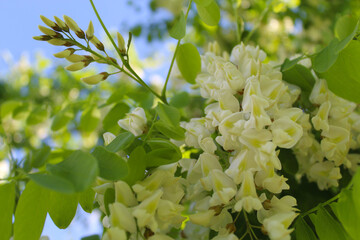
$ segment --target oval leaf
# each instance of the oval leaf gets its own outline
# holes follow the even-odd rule
[[[128,175],[124,180],[131,186],[139,180],[142,180],[145,174],[146,166],[146,153],[143,147],[139,146],[133,150],[127,162],[129,170],[129,174]]]
[[[110,180],[118,180],[122,179],[128,175],[128,170],[127,163],[119,156],[115,153],[109,151],[105,148],[101,146],[97,146],[92,153],[92,155],[97,159],[99,170],[99,176],[105,179]]]
[[[197,10],[201,19],[203,20],[205,24],[212,26],[213,26],[217,25],[220,20],[220,10],[218,4],[213,0],[207,5],[205,5],[197,4]]]
[[[0,184],[0,216],[0,240],[9,240],[11,236],[12,232],[12,217],[14,209],[15,203],[15,182],[9,182],[11,183]]]
[[[185,36],[186,32],[186,20],[184,15],[182,11],[181,13],[177,19],[176,19],[174,24],[170,30],[169,31],[169,35],[173,38],[180,40],[181,39]]]
[[[64,178],[55,175],[41,174],[29,174],[28,177],[39,185],[48,189],[64,193],[74,193],[75,191],[74,185],[71,182]]]
[[[129,132],[125,132],[120,134],[110,143],[110,144],[106,146],[106,149],[111,152],[117,152],[121,150],[123,150],[130,146],[133,141],[135,140],[135,136],[131,133]]]
[[[195,79],[197,75],[201,70],[201,60],[200,55],[197,49],[193,44],[189,43],[186,43],[179,46],[177,51],[176,58],[176,62],[179,69],[182,75],[186,81],[192,84],[196,83],[195,82]]]
[[[78,195],[76,194],[69,194],[59,193],[51,190],[50,195],[50,199],[48,205],[48,211],[50,216],[54,223],[58,228],[63,229],[67,228],[70,224],[76,213],[76,211],[78,203]]]
[[[74,187],[75,191],[80,192],[85,190],[93,183],[95,179],[98,174],[98,169],[97,160],[91,154],[78,150],[74,152],[62,162],[55,165],[48,164],[47,167],[48,171],[54,175],[66,179],[72,183]]]
[[[15,214],[14,231],[14,240],[39,240],[42,232],[46,217],[47,213],[47,208],[49,200],[49,191],[32,181],[31,181],[26,185],[25,189],[21,195],[17,206]]]

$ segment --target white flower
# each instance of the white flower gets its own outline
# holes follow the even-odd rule
[[[319,105],[328,100],[329,100],[329,95],[330,91],[328,89],[326,81],[323,79],[318,79],[320,80],[316,80],[316,81],[313,88],[309,98],[311,102],[315,104],[319,104]]]
[[[341,179],[341,175],[339,167],[335,167],[334,163],[329,161],[323,161],[325,162],[320,162],[316,163],[310,168],[309,172],[308,177],[310,181],[316,181],[320,190],[328,189],[329,187],[333,186],[337,187],[338,185],[338,180]]]
[[[216,169],[210,172],[213,188],[214,193],[212,198],[210,201],[211,206],[222,204],[228,204],[230,200],[234,197],[237,191],[236,185],[235,184],[232,179],[225,174],[222,170]]]
[[[323,131],[321,136],[326,137],[321,140],[321,148],[324,153],[326,158],[335,162],[336,167],[337,166],[341,165],[344,161],[349,149],[350,139],[350,132],[346,129],[341,127],[335,126],[330,125],[328,131]]]
[[[132,133],[136,136],[143,134],[144,130],[145,130],[147,121],[144,109],[139,107],[135,108],[132,112],[127,114],[125,119],[122,119],[118,121],[119,126],[124,129]]]
[[[315,129],[318,130],[328,131],[329,129],[329,127],[328,118],[331,106],[331,105],[330,101],[326,101],[320,106],[316,115],[312,118],[312,122],[314,126]]]
[[[296,218],[297,214],[294,212],[287,212],[285,213],[281,213],[277,214],[265,219],[263,224],[264,228],[267,232],[271,240],[290,240],[290,233],[294,230],[292,229],[288,229],[294,219]]]
[[[243,209],[247,212],[251,212],[254,208],[254,210],[258,210],[262,208],[262,205],[257,195],[253,176],[252,172],[248,170],[244,174],[244,178],[242,182],[241,186],[236,196],[237,203],[235,204],[234,209],[239,212]]]
[[[116,227],[113,227],[107,230],[102,238],[102,240],[127,240],[126,232],[122,229],[120,229]]]
[[[115,201],[123,204],[128,207],[131,207],[137,205],[137,202],[133,192],[132,191],[130,187],[126,182],[122,181],[118,181],[114,183],[115,193]]]
[[[303,134],[303,130],[301,126],[289,118],[285,117],[282,117],[282,118],[275,120],[272,124],[270,128],[272,132],[273,138],[273,142],[278,146],[282,148],[292,148],[299,140],[302,136]]]
[[[109,132],[105,132],[103,135],[104,141],[104,145],[106,146],[110,144],[116,137],[115,135]]]
[[[122,204],[118,202],[109,205],[110,215],[110,222],[112,227],[118,227],[127,231],[131,233],[135,233],[137,231],[136,227],[136,223],[134,218],[131,212],[127,207]]]
[[[155,214],[163,192],[161,189],[160,189],[155,192],[149,197],[140,203],[140,205],[136,206],[133,211],[133,217],[134,215],[137,219],[137,223],[140,228],[145,226],[150,228],[153,232],[156,232],[158,225],[157,221],[155,219]]]

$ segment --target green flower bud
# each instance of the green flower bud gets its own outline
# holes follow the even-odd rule
[[[78,71],[86,67],[87,66],[85,62],[76,62],[78,63],[74,63],[64,68],[67,70],[70,71]]]
[[[94,34],[94,28],[91,20],[88,27],[88,28],[86,32],[86,36],[88,40],[91,40],[93,38]]]
[[[61,19],[56,16],[54,16],[54,18],[57,24],[63,31],[68,32],[69,32],[69,28],[65,23],[65,22],[61,20]]]
[[[119,33],[117,33],[118,45],[119,49],[122,54],[125,54],[126,53],[126,49],[125,42],[123,36]]]
[[[71,48],[69,48],[65,50],[58,53],[53,54],[55,57],[60,58],[65,58],[71,56],[75,51],[75,49]]]
[[[97,84],[101,81],[106,80],[109,75],[107,72],[102,72],[102,73],[95,75],[87,77],[81,78],[81,80],[85,83],[90,84],[88,85],[93,85]]]

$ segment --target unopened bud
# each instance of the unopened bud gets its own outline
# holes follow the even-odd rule
[[[67,46],[64,44],[67,44],[67,41],[60,39],[52,39],[47,42],[49,43],[56,46]]]
[[[85,35],[84,31],[80,29],[81,30],[74,33],[80,38],[83,39],[85,39]]]
[[[104,48],[104,46],[99,40],[96,36],[93,36],[93,37],[90,41],[98,50],[102,51],[106,50]]]
[[[117,33],[118,45],[119,49],[122,54],[125,54],[126,53],[126,49],[125,42],[123,36],[119,33]]]
[[[40,25],[38,26],[40,31],[46,35],[48,35],[54,38],[62,38],[62,35],[61,34],[54,31],[50,29]]]
[[[61,19],[56,16],[54,16],[54,18],[57,24],[63,31],[68,32],[69,32],[69,28],[65,23],[65,22],[61,20]]]
[[[52,39],[52,37],[48,35],[43,35],[39,36],[34,36],[33,38],[34,40],[43,41],[47,41],[51,39]]]
[[[67,70],[70,71],[77,71],[82,69],[87,66],[85,62],[76,62],[78,63],[74,63],[64,68]]]
[[[94,34],[94,28],[91,20],[88,27],[88,28],[86,32],[86,36],[88,40],[91,40],[93,38]]]
[[[236,227],[234,223],[230,223],[226,225],[226,229],[228,230],[228,233],[234,233],[236,231]]]
[[[63,17],[67,26],[73,31],[76,33],[82,31],[77,24],[73,19],[65,15]]]
[[[50,27],[56,31],[62,31],[62,29],[54,22],[42,15],[40,15],[41,20],[48,26]]]
[[[87,59],[84,55],[73,54],[65,58],[67,59],[67,60],[73,63],[79,62],[83,61]]]
[[[82,81],[90,85],[94,85],[99,83],[101,81],[106,80],[109,75],[107,72],[102,72],[102,73],[95,75],[83,78],[81,78]]]
[[[68,57],[74,53],[75,51],[75,49],[71,48],[67,48],[69,49],[66,49],[63,51],[53,54],[55,57],[60,58],[64,58]]]
[[[94,60],[95,61],[99,63],[106,63],[106,59],[105,61],[104,59],[99,57],[94,54],[91,55]]]

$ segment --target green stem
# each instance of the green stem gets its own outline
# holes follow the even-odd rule
[[[173,67],[177,52],[178,48],[180,45],[181,39],[179,39],[176,46],[173,56],[168,72],[161,94],[161,96],[166,102],[166,91],[168,82],[171,74],[172,68]],[[189,3],[185,16],[185,21],[187,20],[188,14],[190,10],[192,2],[192,0],[190,0]]]
[[[152,124],[149,130],[145,136],[144,141],[143,139],[143,143],[142,145],[144,146],[146,142],[147,139],[152,131],[152,130],[154,126],[154,124],[157,118],[158,114],[156,112],[153,120],[152,123]]]
[[[236,37],[237,43],[239,43],[241,38],[240,32],[240,28],[238,18],[238,14],[237,1],[235,0],[233,0],[232,4],[234,12],[235,19],[236,29]]]
[[[318,204],[317,206],[311,209],[304,213],[300,214],[300,217],[304,217],[312,213],[317,211],[320,205],[321,206],[325,206],[336,200],[340,197],[340,193],[336,195],[330,199],[323,203]]]
[[[247,43],[258,28],[260,25],[263,19],[266,15],[270,9],[270,6],[272,6],[272,0],[270,0],[270,2],[268,3],[266,7],[262,12],[259,18],[257,23],[256,24],[250,32],[246,37],[244,41],[244,43]]]
[[[119,56],[123,64],[129,71],[134,77],[133,76],[134,80],[136,77],[136,81],[151,92],[162,101],[167,104],[166,99],[164,102],[164,99],[144,82],[136,73],[131,67],[127,61],[124,58],[114,40],[103,22],[93,2],[93,0],[90,0],[90,2],[95,13],[100,23],[106,34],[110,40],[112,44]]]

